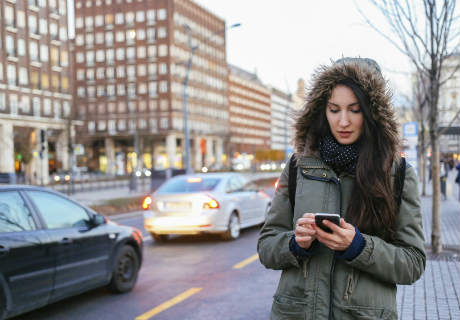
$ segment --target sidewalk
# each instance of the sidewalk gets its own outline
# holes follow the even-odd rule
[[[458,185],[453,182],[457,173],[453,170],[449,172],[448,183],[450,187],[450,195],[448,187],[448,195],[447,200],[441,200],[441,237],[444,250],[440,256],[433,256],[430,251],[431,243],[432,209],[431,184],[427,185],[427,196],[421,198],[425,239],[427,250],[427,260],[425,272],[420,280],[410,286],[398,286],[398,293],[397,298],[399,317],[404,320],[409,319],[460,319],[460,207]]]

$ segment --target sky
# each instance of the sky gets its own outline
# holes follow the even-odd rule
[[[255,72],[264,83],[292,93],[297,90],[297,79],[304,78],[308,84],[314,70],[322,64],[328,64],[344,56],[358,56],[372,58],[378,62],[395,95],[399,96],[403,95],[410,96],[410,74],[413,70],[408,59],[387,40],[370,27],[357,9],[358,6],[379,29],[390,35],[389,27],[379,11],[371,5],[368,0],[323,0],[319,1],[309,0],[194,0],[196,2],[226,21],[227,26],[241,22],[241,27],[227,30],[227,61],[248,71]]]

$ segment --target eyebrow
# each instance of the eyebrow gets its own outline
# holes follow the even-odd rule
[[[350,104],[349,103],[348,107],[353,107],[351,106],[359,105],[359,102],[354,102]],[[339,107],[341,106],[337,104],[330,101],[328,101],[328,104],[332,104],[334,106]]]

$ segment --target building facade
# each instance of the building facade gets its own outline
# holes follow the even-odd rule
[[[79,165],[95,171],[117,174],[129,173],[135,168],[143,167],[161,169],[171,167],[184,168],[185,133],[184,80],[188,77],[186,89],[187,99],[187,111],[192,165],[196,171],[203,166],[220,166],[225,158],[223,152],[224,142],[228,137],[227,75],[225,41],[225,21],[190,0],[105,0],[91,1],[75,0],[75,60],[76,102],[78,118],[85,121],[85,125],[78,135],[80,141],[84,144],[87,155],[79,160]],[[192,47],[193,56],[188,66]]]
[[[237,169],[248,169],[249,164],[253,165],[255,160],[265,160],[257,158],[257,153],[262,154],[264,150],[270,150],[271,144],[270,136],[271,134],[271,106],[270,91],[260,80],[256,74],[251,73],[233,65],[229,65],[229,77],[228,84],[229,88],[228,99],[229,103],[230,125],[229,154],[234,164]]]
[[[271,98],[271,149],[274,150],[280,151],[284,154],[283,159],[284,160],[288,154],[292,153],[293,149],[292,145],[294,118],[294,102],[291,95],[276,88],[270,88]]]
[[[67,0],[62,0],[5,0],[0,2],[0,47],[0,142],[2,153],[0,160],[0,173],[10,177],[19,177],[16,181],[40,184],[48,184],[50,172],[69,169],[68,144],[69,136],[72,132],[69,122],[72,110],[71,77],[67,21]]]

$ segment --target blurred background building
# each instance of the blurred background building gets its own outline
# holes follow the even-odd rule
[[[69,122],[72,100],[70,79],[71,75],[69,52],[67,13],[67,0],[30,0],[24,1],[6,0],[0,2],[0,9],[3,18],[0,23],[0,143],[2,154],[0,158],[0,173],[2,182],[28,182],[38,184],[47,184],[50,172],[69,169],[68,145],[69,135],[72,131]]]

